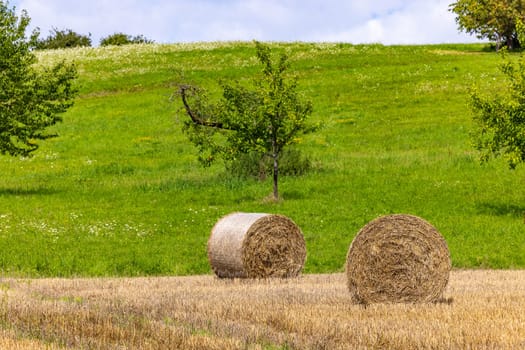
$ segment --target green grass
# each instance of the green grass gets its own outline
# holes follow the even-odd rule
[[[500,57],[479,45],[398,46],[297,43],[271,45],[274,50],[288,50],[301,92],[315,104],[312,119],[325,125],[317,133],[301,138],[298,147],[314,161],[314,170],[304,176],[281,178],[280,187],[284,200],[277,204],[264,201],[271,192],[271,182],[228,178],[221,163],[206,169],[198,164],[196,150],[180,131],[185,116],[178,101],[169,102],[178,82],[196,83],[217,92],[217,80],[249,78],[259,70],[252,43],[205,43],[178,45],[139,45],[40,52],[41,65],[64,59],[75,62],[79,70],[80,95],[74,107],[64,115],[64,122],[53,128],[61,136],[43,143],[32,159],[0,157],[2,176],[0,187],[0,268],[4,274],[26,276],[80,276],[194,274],[210,273],[205,247],[211,228],[220,217],[233,211],[281,213],[290,217],[304,230],[308,251],[306,273],[342,271],[350,242],[363,225],[382,214],[407,213],[421,216],[436,226],[448,241],[454,267],[525,268],[523,169],[510,171],[501,159],[481,166],[471,145],[472,116],[468,107],[468,90],[474,83],[493,93],[501,86]]]

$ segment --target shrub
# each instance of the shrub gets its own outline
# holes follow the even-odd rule
[[[38,49],[57,49],[62,48],[85,47],[90,47],[92,43],[91,40],[91,34],[87,35],[78,34],[71,29],[58,30],[57,28],[53,28],[50,32],[50,34],[47,38],[43,39],[38,39],[36,47]]]
[[[114,45],[118,46],[132,44],[149,44],[155,41],[148,39],[142,35],[133,36],[122,33],[115,33],[106,37],[105,37],[100,40],[100,46],[107,46]]]

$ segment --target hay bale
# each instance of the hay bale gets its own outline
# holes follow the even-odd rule
[[[352,242],[347,255],[346,270],[348,286],[354,301],[362,304],[377,303],[412,303],[435,302],[440,299],[448,282],[451,265],[448,247],[443,237],[431,224],[420,218],[412,215],[396,214],[375,219],[362,228]]]
[[[208,243],[208,256],[211,267],[218,277],[237,278],[295,277],[302,271],[306,258],[306,248],[304,238],[300,229],[294,222],[285,216],[259,213],[232,213],[220,219],[213,228]]]

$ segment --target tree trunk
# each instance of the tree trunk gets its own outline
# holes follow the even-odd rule
[[[211,121],[199,115],[199,111],[193,111],[189,105],[187,98],[188,91],[191,93],[195,93],[198,91],[196,87],[189,85],[179,85],[179,93],[181,97],[184,107],[187,113],[191,119],[193,123],[200,125],[221,129],[228,130],[232,130],[224,125],[222,122]]]
[[[273,150],[272,154],[273,162],[273,197],[276,202],[279,198],[278,187],[278,171],[279,173],[278,160],[279,154],[277,150],[276,140],[274,138],[272,141],[272,146]]]
[[[514,44],[512,36],[508,36],[506,40],[506,44],[508,49],[511,50],[515,49],[514,48]]]
[[[278,188],[278,157],[276,154],[274,157],[273,180],[273,196],[275,200],[278,200],[279,199]]]

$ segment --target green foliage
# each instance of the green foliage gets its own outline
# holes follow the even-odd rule
[[[29,24],[30,19],[24,11],[19,19],[13,9],[8,8],[6,3],[0,2],[0,153],[5,154],[27,156],[38,148],[36,141],[49,138],[55,135],[44,132],[48,128],[61,120],[60,114],[64,112],[71,106],[75,91],[72,84],[76,76],[76,69],[62,61],[50,67],[44,67],[39,69],[35,67],[36,59],[31,49],[36,43],[38,32],[34,31],[30,38],[26,38],[25,33]]]
[[[525,162],[525,57],[521,56],[516,62],[505,56],[501,69],[506,79],[506,86],[497,94],[482,94],[478,89],[474,89],[471,94],[471,104],[478,127],[475,133],[476,148],[482,152],[482,160],[487,161],[492,156],[503,155],[511,168],[515,168],[519,163]]]
[[[237,158],[225,163],[227,172],[230,176],[242,178],[254,178],[262,181],[271,176],[273,172],[273,160],[269,157],[254,152],[242,154]],[[298,176],[305,175],[312,167],[312,161],[308,157],[303,155],[298,149],[292,148],[287,148],[283,150],[279,160],[279,173],[284,176]]]
[[[100,40],[100,46],[107,46],[114,45],[116,46],[132,44],[150,44],[154,42],[154,41],[146,38],[145,36],[141,35],[132,36],[127,34],[121,33],[115,33],[106,37],[105,37]]]
[[[297,79],[288,74],[289,67],[288,56],[284,53],[274,62],[269,46],[255,41],[257,57],[262,66],[262,74],[253,79],[251,88],[240,83],[229,83],[223,82],[221,86],[223,91],[221,103],[211,106],[202,92],[193,107],[189,107],[186,100],[187,87],[182,87],[181,91],[187,111],[191,118],[185,125],[185,130],[191,141],[199,148],[200,160],[208,166],[218,155],[229,161],[249,152],[271,158],[273,163],[274,198],[278,200],[278,182],[279,158],[286,146],[293,144],[297,136],[314,130],[306,121],[312,110],[310,101],[303,101],[297,91]],[[222,134],[226,140],[216,140],[217,133]],[[192,92],[199,92],[195,88]]]
[[[516,22],[516,34],[519,41],[520,42],[525,42],[525,25],[521,19],[517,17]]]
[[[36,49],[59,49],[63,48],[86,47],[90,47],[92,43],[91,40],[90,34],[86,36],[75,32],[71,29],[66,29],[60,30],[54,27],[50,32],[49,36],[44,39],[39,39],[36,45]]]
[[[458,0],[450,5],[450,11],[456,14],[456,22],[460,30],[470,34],[476,34],[479,39],[487,39],[497,42],[497,46],[506,45],[509,49],[520,48],[520,42],[516,32],[516,19],[525,18],[525,1],[521,0]]]

